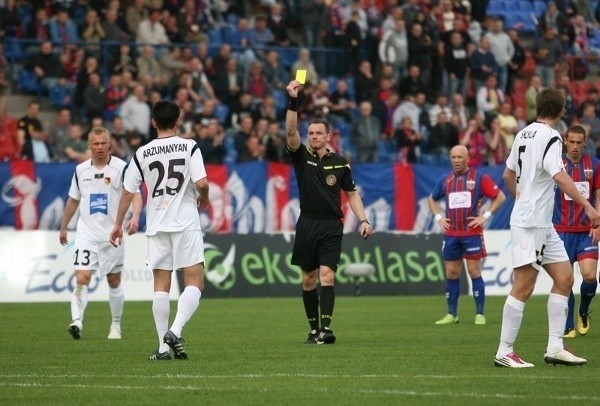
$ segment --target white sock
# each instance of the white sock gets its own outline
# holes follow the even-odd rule
[[[506,300],[503,310],[502,324],[500,342],[496,355],[497,358],[501,358],[513,352],[513,347],[518,335],[523,317],[525,303],[520,301],[509,295]]]
[[[568,297],[553,293],[550,292],[547,305],[549,332],[548,338],[547,353],[555,353],[564,350],[563,337],[568,309]]]
[[[79,319],[82,323],[83,321],[85,311],[88,301],[88,286],[81,284],[76,284],[75,288],[74,288],[71,300],[71,310],[72,320],[76,320]]]
[[[120,327],[121,318],[123,311],[125,295],[124,294],[124,290],[120,284],[117,288],[109,288],[109,303],[112,319],[112,325]]]
[[[199,302],[201,297],[201,292],[196,286],[187,286],[180,296],[178,303],[177,313],[174,321],[170,329],[177,337],[181,337],[181,332],[186,323],[189,321],[199,306]]]
[[[155,325],[158,336],[159,344],[158,352],[165,352],[169,350],[168,345],[163,342],[163,338],[168,330],[170,311],[169,293],[165,292],[155,291],[153,297],[153,302],[152,309],[154,317]]]

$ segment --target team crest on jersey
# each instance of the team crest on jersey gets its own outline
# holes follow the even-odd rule
[[[105,176],[104,181],[106,185],[110,185],[111,183],[111,177],[106,177]]]
[[[90,194],[90,215],[98,213],[107,215],[108,211],[108,194]]]
[[[471,191],[474,189],[475,185],[475,181],[473,180],[467,180],[466,185],[468,190]]]
[[[585,178],[589,180],[590,179],[592,178],[593,174],[593,170],[590,168],[585,168],[584,170]]]
[[[326,181],[327,185],[332,186],[336,184],[337,179],[335,175],[329,175],[326,177]]]

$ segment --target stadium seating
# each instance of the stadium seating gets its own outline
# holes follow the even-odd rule
[[[24,92],[34,94],[41,96],[44,90],[36,76],[34,72],[26,69],[21,69],[18,74],[18,80],[20,89]]]
[[[67,99],[68,96],[70,96],[70,92],[65,88],[61,86],[55,86],[49,91],[49,95],[50,105],[55,108],[68,107],[70,108],[72,105],[72,101],[71,103],[72,98]]]
[[[227,150],[227,154],[225,158],[225,164],[230,165],[235,164],[237,161],[237,151],[234,144],[234,140],[232,136],[226,136],[224,139],[224,146],[225,146]]]
[[[541,16],[546,9],[547,5],[545,1],[537,0],[533,3],[534,11],[537,17]]]
[[[15,38],[7,38],[4,42],[4,56],[9,60],[20,61],[26,59],[27,55],[23,49],[22,44]]]
[[[224,125],[229,115],[230,109],[226,104],[219,104],[215,106],[214,112],[215,116],[219,122],[223,125]]]
[[[216,47],[220,46],[223,42],[222,31],[218,28],[212,28],[207,31],[207,34],[209,38],[209,44]]]
[[[287,94],[282,90],[274,90],[272,93],[273,96],[275,101],[275,106],[278,113],[279,114],[281,114],[285,112],[287,104]]]

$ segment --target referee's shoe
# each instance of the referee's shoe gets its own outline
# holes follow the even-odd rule
[[[325,327],[318,332],[317,343],[318,344],[334,344],[336,340],[336,338],[332,330],[327,327]]]

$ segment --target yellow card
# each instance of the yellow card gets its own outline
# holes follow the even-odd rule
[[[301,84],[305,84],[306,80],[307,70],[299,69],[298,69],[296,73],[296,77],[295,80],[299,82]]]

